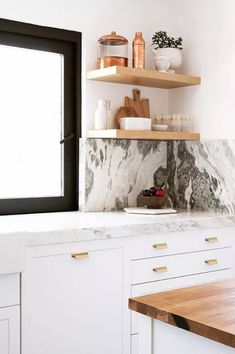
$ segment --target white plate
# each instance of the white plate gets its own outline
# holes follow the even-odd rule
[[[152,125],[152,130],[157,131],[166,131],[168,127],[168,125]]]
[[[154,209],[150,209],[143,207],[126,207],[128,208],[124,208],[124,211],[128,213],[135,214],[142,214],[155,215],[168,214],[172,214],[177,213],[177,210],[170,208]]]

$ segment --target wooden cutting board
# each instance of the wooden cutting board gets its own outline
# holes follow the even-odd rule
[[[125,106],[128,107],[132,107],[136,112],[138,117],[143,117],[150,118],[150,112],[149,103],[149,99],[142,99],[140,98],[141,92],[139,89],[133,89],[133,98],[127,97],[126,95],[125,100]]]
[[[116,117],[116,122],[117,122],[119,126],[120,123],[120,118],[127,117],[137,117],[137,113],[134,108],[130,107],[123,106],[121,107],[120,107],[117,113],[115,119]]]

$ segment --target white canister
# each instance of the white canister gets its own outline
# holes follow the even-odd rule
[[[102,99],[99,99],[97,103],[97,108],[95,112],[94,127],[97,130],[102,130],[106,129],[107,119],[107,109],[106,100]]]

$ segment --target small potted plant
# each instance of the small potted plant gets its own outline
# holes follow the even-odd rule
[[[181,52],[183,48],[182,45],[183,40],[181,37],[177,38],[172,37],[168,36],[167,31],[158,31],[153,35],[152,40],[152,45],[155,47],[152,49],[154,56],[155,64],[158,69],[163,67],[164,69],[159,71],[166,71],[170,68],[173,72],[181,66],[182,62],[182,54]]]

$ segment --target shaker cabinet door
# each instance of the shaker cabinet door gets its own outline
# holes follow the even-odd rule
[[[10,307],[2,308],[0,310],[0,353],[3,354],[20,354],[20,307],[18,306],[14,306]]]
[[[122,269],[122,249],[113,249],[109,250],[99,250],[86,253],[77,253],[35,257],[31,259],[23,276],[23,354],[118,354],[122,353],[122,314],[123,310]]]

